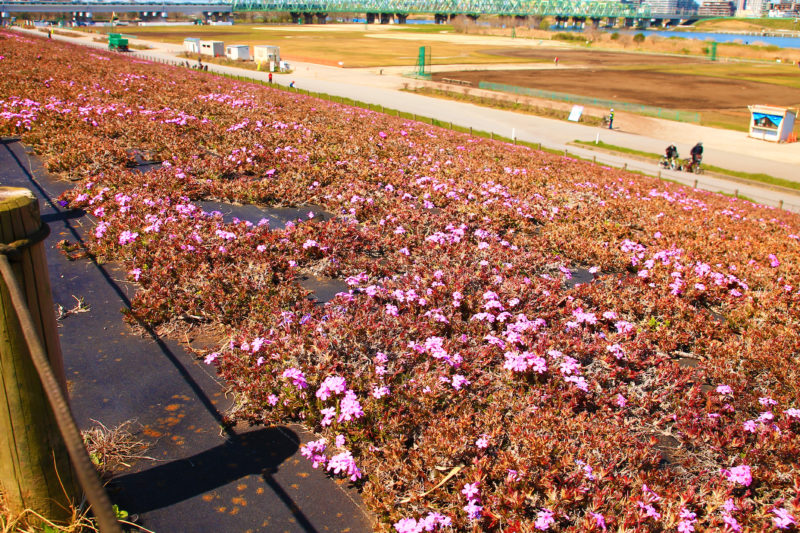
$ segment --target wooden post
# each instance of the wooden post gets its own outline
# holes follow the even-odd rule
[[[15,514],[30,508],[50,520],[65,521],[70,517],[70,506],[79,501],[80,492],[64,443],[27,346],[4,279],[0,276],[0,393],[0,486],[10,511]],[[66,384],[43,243],[21,249],[21,259],[12,263],[12,268],[23,290],[40,339],[45,348],[54,373],[66,396]],[[0,187],[0,242],[7,244],[30,236],[41,228],[38,201],[28,189]]]

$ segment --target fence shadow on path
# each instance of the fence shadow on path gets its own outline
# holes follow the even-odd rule
[[[120,492],[117,499],[121,506],[131,513],[141,513],[171,505],[213,490],[250,475],[258,475],[270,478],[277,470],[280,464],[296,452],[300,444],[300,438],[288,428],[268,427],[234,435],[220,445],[186,458],[165,463],[139,472],[123,475],[112,480],[108,487],[112,493]],[[269,486],[274,484],[267,479]],[[291,502],[290,507],[297,507]]]

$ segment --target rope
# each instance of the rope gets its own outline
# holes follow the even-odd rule
[[[27,237],[7,244],[3,243],[0,243],[0,254],[7,255],[12,261],[18,261],[21,257],[21,252],[22,250],[45,240],[50,235],[50,228],[46,223],[42,223],[38,230]]]
[[[44,240],[49,233],[49,227],[43,223],[39,230],[28,237],[0,247],[0,274],[4,279],[15,310],[34,365],[38,373],[45,393],[52,408],[54,415],[79,481],[92,508],[101,533],[122,533],[109,498],[100,481],[83,442],[81,434],[73,417],[63,392],[50,365],[42,342],[37,333],[31,313],[27,306],[22,290],[10,264],[10,256],[20,256],[21,250]]]

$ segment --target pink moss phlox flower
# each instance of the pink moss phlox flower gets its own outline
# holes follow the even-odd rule
[[[478,487],[479,483],[478,481],[473,483],[466,483],[460,492],[465,496],[468,501],[478,501],[480,498],[480,491]]]
[[[429,532],[441,528],[446,528],[452,526],[452,520],[448,517],[436,512],[431,512],[426,517],[422,518],[418,521],[412,518],[406,518],[401,520],[394,524],[395,530],[399,533],[416,533]]]
[[[637,504],[643,511],[645,511],[646,516],[650,517],[656,520],[660,519],[661,515],[652,505],[648,504],[638,501]]]
[[[488,435],[483,434],[485,435],[482,435],[476,440],[475,445],[480,449],[485,449],[488,447],[489,443]]]
[[[205,364],[211,364],[221,355],[217,352],[215,352],[207,355],[204,359]]]
[[[320,423],[322,427],[330,426],[336,416],[336,411],[335,407],[329,407],[321,409],[321,414],[324,416]]]
[[[140,268],[134,268],[129,272],[131,276],[135,281],[139,281],[141,273],[142,272]]]
[[[695,531],[694,524],[697,520],[696,513],[689,511],[687,508],[683,507],[680,512],[681,521],[678,525],[678,529],[679,533],[691,533]]]
[[[800,409],[796,408],[791,408],[786,410],[785,409],[784,413],[787,417],[792,418],[799,420],[800,420]]]
[[[127,230],[123,230],[119,236],[118,241],[120,245],[125,245],[133,242],[137,239],[139,235],[137,232],[132,232]]]
[[[728,469],[723,469],[722,473],[728,480],[748,487],[751,484],[752,480],[751,470],[749,466],[745,465],[741,465]]]
[[[620,320],[614,323],[618,333],[625,335],[633,332],[635,328],[634,324],[624,320]]]
[[[267,403],[272,406],[278,405],[277,404],[279,400],[278,396],[274,395],[275,394],[270,394],[267,399]]]
[[[776,515],[773,519],[773,523],[777,528],[782,529],[787,529],[792,526],[796,524],[796,520],[786,509],[782,508],[772,509],[772,513]]]
[[[363,417],[364,415],[361,405],[355,393],[351,390],[347,390],[344,397],[340,403],[340,413],[338,418],[338,422],[349,421]]]
[[[307,383],[305,377],[303,373],[299,368],[292,367],[285,370],[282,374],[282,378],[287,379],[291,379],[293,384],[299,389],[303,389],[307,387]]]
[[[652,490],[645,484],[642,485],[642,490],[646,497],[647,501],[653,502],[657,502],[661,500],[661,497],[657,493]]]
[[[604,516],[601,513],[591,512],[590,515],[594,518],[596,526],[602,530],[603,531],[607,531],[607,527]]]
[[[732,394],[732,389],[729,385],[721,384],[716,387],[716,392],[723,395]]]
[[[573,383],[578,389],[585,392],[589,392],[589,386],[584,377],[580,376],[567,376],[564,381]]]
[[[549,529],[551,525],[555,523],[554,517],[554,513],[550,510],[546,508],[542,508],[537,514],[536,520],[534,526],[536,529],[545,531]]]
[[[623,408],[627,405],[628,401],[627,400],[622,394],[617,394],[616,399],[615,397],[615,402],[618,407]]]
[[[389,394],[390,393],[390,389],[386,386],[375,386],[374,388],[373,386],[372,396],[377,399],[379,399]]]
[[[327,458],[324,453],[327,446],[327,441],[323,438],[316,441],[311,441],[300,447],[300,454],[312,462],[312,468],[316,468],[321,465],[325,465],[327,461]]]
[[[350,480],[354,482],[361,478],[362,474],[359,468],[357,467],[350,451],[345,451],[330,458],[326,468],[329,471],[333,471],[336,475],[341,473],[347,476]]]
[[[466,512],[469,519],[474,521],[480,519],[482,512],[483,507],[479,505],[474,501],[469,501],[462,509]]]
[[[329,376],[325,378],[316,392],[316,397],[323,401],[325,401],[333,395],[338,395],[344,393],[346,389],[346,382],[345,378],[338,376]]]
[[[769,257],[771,267],[773,268],[777,268],[780,264],[780,262],[775,254],[769,254],[768,259]]]
[[[607,351],[613,354],[616,359],[620,360],[624,358],[625,353],[622,347],[618,344],[614,344],[606,347]]]
[[[457,374],[452,377],[451,382],[452,386],[455,390],[459,390],[463,387],[468,385],[471,383],[463,375]]]

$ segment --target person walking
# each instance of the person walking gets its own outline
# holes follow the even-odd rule
[[[292,80],[289,85],[290,88],[294,88],[295,84],[294,80],[293,82]]]
[[[614,111],[613,107],[612,109],[611,107],[610,112],[608,118],[609,118],[608,125],[608,129],[613,129]]]
[[[269,84],[272,84],[273,82],[273,76],[272,72],[269,72],[268,76],[268,80]]]
[[[556,67],[558,67],[559,59],[557,55],[554,59],[554,63]]]

